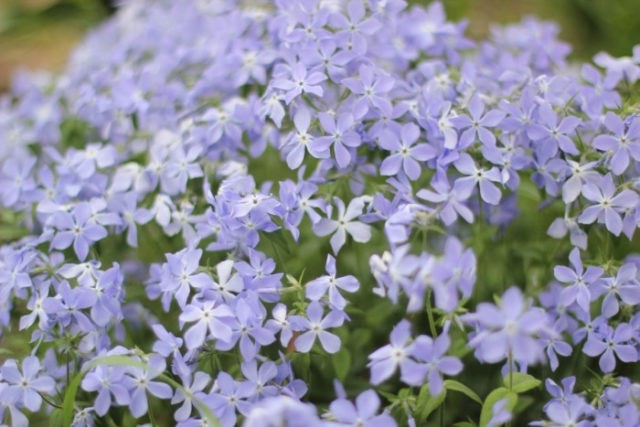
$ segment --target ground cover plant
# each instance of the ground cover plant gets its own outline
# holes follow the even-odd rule
[[[84,39],[61,75],[20,74],[0,104],[0,299],[1,313],[0,420],[8,425],[118,426],[139,424],[193,426],[480,426],[519,425],[564,426],[634,426],[640,424],[638,369],[640,337],[640,258],[634,233],[640,222],[640,119],[638,104],[640,45],[629,58],[598,54],[590,65],[566,62],[571,47],[557,39],[556,26],[528,18],[517,24],[493,28],[490,39],[476,42],[465,37],[465,22],[447,22],[441,3],[409,7],[402,0],[150,1],[127,1],[114,16]]]

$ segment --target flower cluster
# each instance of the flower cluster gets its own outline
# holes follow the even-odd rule
[[[638,425],[639,380],[630,365],[640,357],[640,256],[633,254],[634,233],[640,225],[640,45],[631,57],[619,59],[603,54],[579,68],[567,63],[570,46],[557,40],[556,26],[532,19],[493,29],[489,39],[478,43],[465,37],[466,22],[447,22],[441,2],[409,8],[404,0],[188,0],[138,0],[125,3],[114,17],[87,36],[61,75],[17,74],[10,94],[0,99],[0,329],[7,352],[0,369],[0,422],[20,427],[46,411],[66,426],[129,425],[147,421],[154,425],[337,426],[427,425],[437,409],[441,425],[500,425],[513,419],[545,426]],[[517,396],[538,387],[543,379],[552,398],[545,406]],[[467,398],[481,404],[462,412],[445,409]],[[487,389],[498,377],[505,386]]]

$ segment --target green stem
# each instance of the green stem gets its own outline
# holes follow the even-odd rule
[[[427,230],[425,229],[421,231],[422,237],[422,247],[425,251],[427,248]]]
[[[478,205],[478,222],[481,226],[484,222],[483,202],[483,201],[480,193],[479,188],[477,193]]]
[[[434,339],[435,339],[437,335],[432,308],[431,299],[431,290],[430,288],[427,292],[426,301],[426,308],[429,325],[431,334]]]
[[[62,406],[56,403],[51,400],[45,395],[43,393],[39,393],[42,399],[48,404],[53,407],[60,409],[62,409]]]
[[[435,339],[438,334],[436,330],[436,323],[433,319],[433,309],[431,306],[431,288],[427,292],[427,318],[429,321],[429,329],[431,332],[431,336]],[[440,427],[444,427],[444,401],[437,410],[440,414]],[[425,234],[426,237],[426,231]]]
[[[106,419],[107,425],[110,427],[117,427],[118,425],[113,419],[111,416],[107,416]]]
[[[508,356],[509,370],[509,391],[512,391],[513,385],[513,360],[511,352],[510,351]]]
[[[154,427],[158,426],[158,423],[157,423],[153,414],[153,409],[152,411],[151,405],[149,405],[148,410],[148,417],[151,425]]]
[[[509,368],[508,370],[509,380],[508,384],[509,392],[512,392],[513,386],[513,361],[512,354],[510,351],[508,355],[508,360]],[[507,427],[511,427],[511,421],[507,421]]]
[[[284,268],[284,262],[281,256],[280,252],[275,244],[269,239],[268,240],[274,252],[277,264],[279,264],[280,270],[281,271],[286,271]]]
[[[70,360],[69,349],[67,349],[65,353],[66,359],[66,386],[68,389],[70,382]]]

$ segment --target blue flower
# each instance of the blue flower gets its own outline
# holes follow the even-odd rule
[[[124,378],[124,383],[131,393],[131,398],[128,405],[132,415],[137,418],[141,417],[148,412],[148,401],[147,392],[158,398],[163,399],[170,399],[173,395],[173,391],[169,385],[159,381],[152,381],[165,370],[165,363],[163,358],[159,357],[151,357],[149,360],[149,367],[144,369],[138,368],[133,368],[128,371]]]
[[[195,301],[185,306],[179,317],[181,324],[195,322],[193,325],[188,328],[184,336],[184,341],[187,349],[191,350],[202,346],[207,341],[209,336],[215,339],[226,341],[231,340],[232,336],[231,322],[235,319],[233,311],[225,304],[217,304],[213,301]]]
[[[309,93],[321,97],[324,92],[321,83],[326,80],[326,76],[322,73],[317,71],[309,71],[301,61],[286,67],[283,71],[281,76],[274,79],[271,83],[272,87],[285,91],[284,98],[285,102],[289,104],[297,97],[304,93]]]
[[[13,404],[19,404],[34,412],[39,410],[43,400],[40,393],[51,395],[56,391],[56,384],[53,378],[41,372],[41,367],[40,360],[34,356],[29,356],[22,360],[21,365],[22,369],[19,368],[16,360],[12,359],[6,360],[0,369],[2,380],[8,385],[0,390],[0,397],[4,403]]]
[[[338,253],[345,243],[347,234],[351,235],[356,242],[364,243],[370,240],[371,234],[371,227],[356,220],[361,214],[367,200],[363,197],[352,199],[346,208],[342,200],[336,197],[334,201],[337,207],[337,219],[323,218],[313,225],[314,232],[318,235],[323,236],[333,234],[330,243],[335,254]],[[331,209],[327,214],[331,216]]]
[[[55,214],[51,217],[50,226],[56,230],[55,235],[51,241],[51,247],[60,250],[65,249],[73,245],[73,248],[80,261],[84,261],[88,255],[90,245],[106,237],[108,233],[105,228],[90,221],[92,213],[90,203],[83,202],[75,206],[71,213],[62,211]]]
[[[566,308],[575,301],[581,309],[588,313],[590,312],[590,304],[592,297],[591,292],[589,288],[597,283],[604,272],[603,268],[590,266],[585,270],[582,263],[579,250],[575,247],[568,256],[573,267],[573,270],[565,266],[556,266],[554,269],[554,274],[557,280],[568,285],[560,295],[560,301]]]
[[[338,289],[352,293],[358,290],[359,286],[359,282],[355,277],[351,275],[340,277],[336,277],[336,259],[332,256],[328,254],[325,266],[326,271],[328,275],[315,279],[305,285],[305,294],[307,298],[314,301],[318,301],[328,292],[330,306],[341,311],[346,306],[347,302]]]
[[[327,331],[327,329],[341,326],[344,321],[344,314],[336,310],[330,311],[327,315],[323,317],[323,309],[320,303],[314,301],[309,304],[306,311],[307,317],[296,316],[291,318],[291,321],[296,323],[297,329],[303,332],[295,338],[295,346],[296,350],[305,353],[309,352],[313,346],[318,337],[322,347],[327,353],[335,353],[340,350],[341,342],[340,338],[336,335]]]
[[[477,332],[469,342],[469,346],[475,350],[476,357],[481,361],[489,363],[495,363],[505,359],[512,359],[516,361],[531,364],[541,361],[543,357],[543,346],[535,339],[539,335],[545,333],[553,334],[548,316],[541,308],[531,307],[518,288],[511,287],[502,295],[499,306],[489,303],[481,303],[477,306],[476,312],[460,316],[465,322],[475,325]]]
[[[395,134],[391,132],[387,132],[381,136],[379,144],[382,148],[394,152],[390,156],[386,157],[380,166],[380,173],[383,175],[396,175],[401,169],[411,181],[418,179],[421,173],[421,167],[419,162],[430,160],[436,157],[437,153],[435,148],[426,143],[414,144],[420,136],[420,130],[418,126],[410,123],[403,126],[400,130],[400,142]]]
[[[336,420],[338,426],[386,427],[393,427],[397,425],[394,419],[387,413],[377,414],[381,403],[379,398],[374,390],[369,389],[363,392],[356,397],[355,404],[344,398],[338,399],[332,402],[329,409]]]
[[[634,332],[631,326],[625,323],[621,323],[615,329],[607,327],[600,331],[595,332],[589,336],[583,348],[584,353],[592,357],[601,356],[599,360],[599,365],[602,372],[607,373],[611,372],[615,369],[616,363],[614,355],[623,362],[629,363],[638,361],[638,353],[632,341]]]

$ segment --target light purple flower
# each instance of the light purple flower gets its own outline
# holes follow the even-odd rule
[[[466,115],[460,115],[451,119],[451,121],[462,133],[458,142],[458,148],[463,149],[469,146],[475,142],[477,137],[484,144],[490,146],[495,145],[496,139],[491,129],[497,127],[504,118],[506,114],[502,111],[497,109],[489,111],[485,113],[485,107],[479,95],[474,95],[469,102],[468,109],[470,116]]]
[[[600,179],[600,175],[594,170],[597,165],[597,162],[590,162],[582,164],[567,158],[567,164],[570,168],[571,172],[571,176],[565,181],[562,187],[562,197],[564,202],[568,204],[576,200],[580,195],[584,184],[588,182],[596,183]]]
[[[323,349],[329,353],[336,353],[340,348],[341,343],[340,338],[336,335],[326,331],[329,328],[333,328],[341,326],[344,320],[344,314],[335,310],[330,311],[323,319],[323,308],[319,302],[314,301],[310,303],[307,309],[307,317],[297,317],[296,321],[301,331],[307,331],[300,334],[295,340],[295,350],[305,353],[310,351],[318,337]]]
[[[383,71],[368,65],[361,65],[359,69],[359,73],[358,77],[350,77],[345,79],[340,82],[344,85],[356,96],[353,108],[353,113],[356,118],[361,118],[368,112],[371,107],[375,108],[384,114],[391,115],[392,111],[392,105],[386,94],[394,87],[395,81],[391,76],[386,75]]]
[[[199,268],[199,263],[202,253],[202,249],[190,249],[186,248],[175,254],[166,254],[167,263],[165,265],[166,277],[163,279],[164,289],[172,294],[180,308],[184,308],[190,295],[192,288],[202,291],[211,289],[214,283],[210,276],[203,272],[196,272]]]
[[[251,406],[248,399],[253,393],[253,385],[248,381],[236,381],[226,372],[220,371],[215,381],[213,392],[207,396],[206,400],[213,408],[214,412],[224,427],[231,427],[236,425],[236,410],[245,415],[249,413]]]
[[[4,162],[0,176],[0,194],[2,198],[2,203],[7,207],[11,207],[32,191],[36,189],[36,184],[32,175],[32,171],[36,162],[36,157],[28,157],[23,159]]]
[[[329,302],[333,308],[341,310],[346,306],[347,302],[341,294],[339,290],[352,293],[358,290],[359,286],[359,282],[355,277],[351,275],[340,277],[336,277],[337,272],[336,267],[336,259],[332,256],[328,254],[325,266],[326,271],[328,275],[315,279],[305,285],[305,293],[307,298],[313,301],[319,301],[328,291],[329,297]]]
[[[459,216],[470,223],[474,222],[474,215],[470,208],[463,202],[470,197],[470,193],[456,191],[452,189],[448,179],[444,173],[440,174],[436,173],[436,177],[432,180],[431,185],[434,191],[427,189],[421,189],[416,193],[417,197],[433,203],[438,204],[438,215],[446,225],[451,225],[457,220]]]
[[[498,427],[506,423],[511,420],[513,416],[511,412],[508,410],[507,405],[508,400],[505,398],[499,400],[493,405],[492,410],[491,417],[487,424],[487,427]]]
[[[477,185],[479,189],[482,200],[489,204],[496,205],[500,202],[502,194],[498,188],[493,182],[502,182],[502,177],[499,170],[495,167],[488,169],[478,168],[469,154],[465,153],[461,153],[459,158],[454,163],[455,168],[465,176],[455,180],[454,187],[454,191],[459,194],[459,197],[463,200],[469,197]]]
[[[584,427],[590,427],[594,425],[591,421],[585,419],[585,415],[588,413],[590,406],[584,402],[573,400],[566,402],[554,402],[545,408],[545,412],[549,419],[549,421],[537,421],[530,424],[534,426],[542,426],[563,427],[567,426]]]
[[[81,385],[83,390],[91,392],[98,392],[94,405],[95,413],[101,416],[105,415],[114,403],[121,406],[128,405],[131,397],[127,386],[124,381],[126,369],[122,367],[99,366],[84,376]]]
[[[580,228],[580,226],[575,218],[570,217],[566,217],[556,218],[549,227],[547,231],[548,235],[557,239],[564,238],[569,232],[570,241],[573,246],[583,250],[587,249],[588,238],[586,232]]]
[[[179,317],[181,326],[189,322],[196,322],[185,332],[184,339],[187,349],[191,350],[202,346],[205,342],[208,335],[215,339],[226,341],[232,340],[232,330],[229,323],[235,318],[232,310],[225,304],[217,304],[212,301],[205,301],[203,302],[195,301],[186,306]]]
[[[92,213],[90,204],[86,202],[77,204],[71,213],[62,211],[53,215],[50,223],[57,231],[51,242],[51,247],[60,250],[65,249],[72,245],[76,254],[80,261],[84,261],[88,255],[90,245],[106,237],[107,233],[105,228],[90,221]]]
[[[416,125],[412,123],[408,123],[400,128],[400,139],[394,132],[388,131],[383,133],[380,138],[379,145],[383,148],[392,152],[392,154],[385,158],[380,166],[380,173],[387,176],[397,174],[401,169],[411,181],[418,179],[421,173],[421,166],[419,162],[430,160],[436,157],[437,153],[434,147],[428,144],[424,143],[415,144],[420,136],[420,128]]]
[[[336,118],[333,114],[325,113],[319,113],[318,117],[323,129],[327,135],[316,139],[317,144],[322,145],[333,146],[335,160],[340,168],[345,168],[352,162],[352,156],[348,148],[355,148],[359,146],[361,142],[359,134],[353,130],[355,121],[352,114],[348,113],[338,114]]]
[[[572,354],[572,349],[571,345],[564,341],[557,336],[551,335],[542,339],[544,339],[546,346],[546,352],[552,372],[558,368],[559,364],[558,355],[564,356],[568,356]],[[557,321],[554,325],[554,331],[561,331],[559,325],[561,321]]]
[[[575,301],[581,309],[588,313],[590,312],[590,304],[592,297],[589,287],[597,283],[605,271],[599,267],[590,266],[585,270],[582,263],[579,250],[575,247],[569,255],[569,259],[574,269],[564,266],[556,266],[554,269],[554,275],[557,280],[568,285],[560,294],[560,303],[566,307],[568,307]]]
[[[119,230],[123,228],[127,228],[127,244],[133,247],[137,247],[138,241],[137,224],[145,224],[153,218],[153,214],[149,210],[138,207],[137,195],[133,192],[129,192],[113,198],[110,202],[110,208],[113,214],[114,213],[120,214],[122,218],[122,227],[118,227]]]
[[[349,41],[354,51],[358,53],[364,53],[367,48],[366,36],[372,35],[383,25],[374,17],[366,17],[366,10],[362,0],[351,0],[347,6],[347,17],[341,14],[335,14],[333,17],[333,25],[343,30],[337,33],[337,40]]]
[[[626,263],[621,266],[614,277],[607,277],[597,282],[594,286],[594,294],[598,296],[604,294],[605,296],[602,303],[602,315],[609,319],[614,316],[619,312],[620,306],[619,299],[624,305],[633,306],[640,304],[640,283],[638,280],[638,275],[637,266],[632,263]]]
[[[175,411],[174,418],[177,421],[185,421],[191,414],[193,406],[193,399],[196,398],[200,400],[203,400],[205,394],[204,389],[208,386],[211,381],[211,377],[204,372],[198,371],[192,374],[189,367],[187,369],[187,373],[181,376],[184,390],[180,389],[176,390],[175,394],[171,400],[172,404],[182,403],[181,407]]]
[[[543,360],[543,347],[536,337],[543,332],[551,333],[551,327],[548,316],[541,308],[531,307],[518,288],[511,287],[502,295],[499,305],[483,302],[478,305],[475,312],[461,316],[461,320],[476,326],[477,332],[469,342],[469,346],[475,350],[476,357],[481,361],[489,363],[495,363],[510,357],[516,361],[531,364]]]
[[[634,330],[628,323],[621,323],[615,329],[607,327],[602,331],[590,334],[583,348],[583,352],[592,357],[596,357],[600,354],[599,364],[600,368],[603,373],[608,373],[613,371],[616,365],[616,361],[614,355],[623,362],[629,363],[638,361],[638,352],[633,343]]]
[[[275,332],[280,332],[280,342],[283,347],[288,347],[294,332],[293,327],[287,317],[287,308],[283,303],[279,303],[273,308],[272,315],[272,319],[268,319],[265,326]]]
[[[363,392],[356,397],[355,404],[344,398],[337,399],[332,402],[329,409],[336,421],[338,426],[381,427],[394,427],[397,425],[395,421],[389,414],[385,413],[377,415],[381,402],[378,396],[374,390],[369,389]]]
[[[560,120],[557,114],[549,103],[543,103],[538,110],[538,121],[533,123],[528,129],[527,135],[537,143],[536,149],[547,152],[552,155],[557,154],[558,147],[565,153],[575,155],[580,154],[570,137],[575,131],[582,121],[576,116],[570,116],[565,117]]]
[[[216,264],[216,280],[213,282],[212,291],[228,303],[234,299],[238,293],[242,292],[244,288],[244,284],[242,278],[237,273],[233,271],[236,263],[232,260],[226,260]]]
[[[407,320],[403,320],[393,328],[390,337],[390,344],[384,346],[376,350],[369,355],[369,362],[367,366],[371,369],[371,384],[378,385],[392,376],[399,367],[401,372],[401,380],[413,384],[413,379],[424,375],[424,368],[422,367],[410,357],[414,350],[415,344],[411,342],[411,325]]]
[[[314,232],[319,236],[325,236],[334,233],[330,241],[333,252],[337,254],[345,243],[347,234],[351,235],[356,242],[364,243],[368,242],[371,236],[371,227],[356,220],[362,213],[367,199],[364,197],[359,197],[352,199],[346,209],[343,201],[335,196],[334,202],[337,207],[337,219],[325,218],[320,219],[313,227]],[[330,209],[329,215],[332,213]]]
[[[623,222],[620,213],[625,209],[632,209],[636,207],[640,198],[637,193],[632,190],[626,189],[616,195],[616,186],[613,181],[611,174],[607,174],[596,184],[588,183],[583,186],[582,193],[584,197],[595,204],[587,207],[578,218],[579,223],[591,224],[597,220],[598,223],[605,224],[607,229],[613,234],[617,236],[622,232]]]
[[[598,149],[607,153],[610,157],[610,167],[612,172],[616,175],[621,175],[629,166],[631,158],[636,161],[640,161],[640,121],[636,118],[632,118],[631,124],[627,126],[621,118],[612,112],[608,112],[605,117],[604,122],[604,126],[614,135],[605,134],[596,136],[593,141],[593,146]]]
[[[241,369],[244,376],[254,387],[254,399],[257,400],[270,396],[274,396],[278,394],[278,387],[274,383],[278,373],[276,363],[269,361],[263,363],[258,366],[258,362],[255,360],[241,364]]]
[[[434,338],[424,335],[417,337],[414,344],[412,355],[416,360],[420,362],[425,369],[423,379],[414,385],[419,385],[426,380],[429,385],[429,391],[432,396],[437,396],[442,392],[444,385],[442,377],[443,375],[453,376],[458,374],[462,371],[463,365],[458,357],[450,356],[446,355],[451,343],[449,335],[449,324],[447,323],[442,332],[438,337]]]
[[[158,398],[163,399],[171,399],[173,392],[170,386],[160,381],[154,381],[152,380],[164,372],[166,365],[163,358],[157,357],[151,357],[149,361],[149,365],[148,369],[132,368],[125,377],[124,382],[131,391],[131,398],[129,404],[129,408],[133,416],[137,418],[141,417],[147,413],[148,409],[148,403],[147,392]]]
[[[302,62],[297,62],[289,67],[283,75],[276,78],[271,83],[272,87],[285,91],[284,100],[288,105],[297,97],[304,93],[309,93],[321,97],[324,92],[321,83],[327,79],[324,73],[316,71],[309,71]]]
[[[23,405],[32,412],[39,411],[43,400],[40,393],[52,395],[56,390],[55,382],[53,378],[48,375],[41,373],[41,367],[39,359],[34,356],[29,356],[23,359],[20,370],[15,359],[6,360],[0,369],[2,380],[8,385],[0,390],[0,400],[4,403]]]
[[[268,345],[275,341],[275,335],[273,331],[263,326],[264,318],[267,312],[255,296],[244,299],[239,299],[235,300],[234,310],[237,322],[233,327],[233,337],[228,340],[222,340],[222,343],[218,343],[217,348],[225,350],[234,345],[238,340],[240,352],[245,361],[250,361],[254,359],[262,346]]]
[[[286,395],[282,395],[265,399],[252,406],[243,424],[243,427],[326,427],[326,421],[321,420],[318,416],[314,405],[308,403],[304,403],[296,399]]]
[[[304,160],[305,152],[309,152],[314,158],[327,158],[329,155],[329,148],[331,144],[330,140],[317,138],[308,133],[309,128],[311,121],[311,114],[309,110],[305,108],[301,108],[296,113],[293,118],[296,131],[284,145],[283,150],[287,153],[286,158],[287,165],[292,169],[296,169],[301,166]]]

